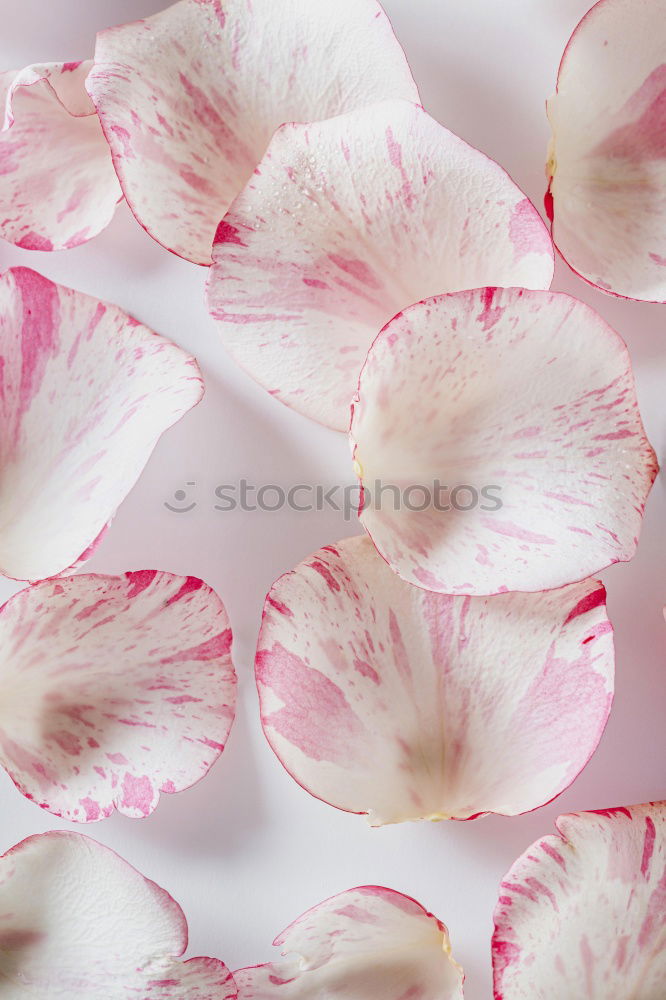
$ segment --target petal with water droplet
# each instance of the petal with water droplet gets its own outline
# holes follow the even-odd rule
[[[238,363],[275,397],[309,417],[336,429],[348,430],[350,405],[367,351],[380,330],[397,312],[429,295],[490,284],[548,289],[553,275],[553,249],[547,230],[535,209],[502,168],[437,123],[418,106],[393,100],[315,125],[287,125],[276,134],[258,170],[218,228],[208,289],[209,306],[225,346]]]

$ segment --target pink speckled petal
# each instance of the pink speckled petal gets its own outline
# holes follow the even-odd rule
[[[182,350],[139,324],[116,307],[58,285],[27,268],[13,268],[0,277],[0,573],[19,579],[38,580],[63,572],[89,553],[139,476],[161,434],[201,399],[204,390],[198,367]]]
[[[199,781],[219,758],[234,720],[236,679],[230,653],[232,637],[227,614],[218,596],[200,580],[150,570],[116,576],[82,575],[46,581],[21,591],[0,610],[0,656],[3,694],[0,711],[0,760],[22,792],[42,807],[74,822],[102,820],[115,809],[131,817],[145,817],[155,809],[161,792],[179,792]]]
[[[546,228],[533,206],[498,165],[438,124],[418,106],[394,100],[311,126],[287,125],[276,134],[261,165],[218,229],[209,284],[209,306],[225,345],[239,364],[281,401],[319,422],[346,432],[349,426],[349,407],[368,348],[386,322],[400,310],[429,295],[489,284],[549,288],[553,273],[553,249]]]
[[[629,356],[621,338],[589,307],[562,293],[488,288],[438,297],[413,306],[388,324],[372,347],[360,379],[351,430],[356,469],[363,486],[361,521],[385,559],[406,581],[433,591],[482,595],[512,590],[533,591],[557,587],[586,577],[615,562],[629,560],[635,552],[646,499],[658,468],[641,422]]]
[[[222,962],[206,958],[180,960],[187,946],[188,926],[181,908],[165,891],[144,877],[111,850],[86,837],[63,831],[34,836],[13,847],[0,860],[0,978],[6,999],[91,1000],[132,997],[138,1000],[236,1000],[237,992],[233,978]]]
[[[467,819],[490,812],[513,815],[534,809],[558,795],[574,780],[596,747],[606,723],[612,700],[614,664],[612,630],[606,614],[604,588],[594,580],[542,594],[507,594],[486,598],[437,595],[411,586],[390,571],[367,537],[355,537],[321,550],[276,582],[267,598],[255,665],[264,727],[269,742],[286,769],[311,793],[343,810],[367,814],[373,825],[412,819]]]
[[[33,65],[23,70],[0,73],[0,236],[22,248],[42,251],[68,249],[82,244],[102,231],[110,222],[122,194],[100,123],[83,84],[93,62]]]
[[[515,864],[503,882],[496,912],[493,945],[495,1000],[630,1000],[663,1000],[666,986],[666,801],[651,804],[563,816],[556,821],[560,836],[549,836],[533,845]]]
[[[550,180],[548,199],[552,207],[554,240],[568,264],[589,282],[610,293],[635,299],[666,302],[666,0],[601,0],[585,16],[571,38],[560,67],[556,93],[547,104],[553,134],[547,167]]]
[[[451,948],[447,928],[412,899],[390,889],[366,886],[344,892],[318,905],[298,919],[274,943],[285,957],[282,961],[234,972],[239,1000],[311,1000],[315,997],[330,1000],[461,1000],[463,996],[463,972],[451,956]]]
[[[386,16],[376,0],[336,0],[332,3],[300,0],[228,0],[185,0],[148,19],[105,31],[98,36],[94,67],[87,83],[108,140],[124,193],[137,219],[157,241],[180,256],[208,266],[216,226],[259,162],[275,129],[285,122],[319,120],[389,96],[418,100],[418,92]]]

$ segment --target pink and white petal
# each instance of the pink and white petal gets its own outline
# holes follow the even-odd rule
[[[333,1000],[407,1000],[463,1000],[463,971],[452,958],[448,931],[444,925],[414,900],[390,889],[372,886],[365,886],[342,893],[318,905],[297,920],[274,943],[286,957],[281,961],[234,972],[239,1000],[309,1000],[315,996]]]
[[[40,84],[47,85],[40,90],[44,95],[56,100],[72,117],[86,117],[95,115],[95,109],[85,87],[85,80],[92,66],[92,60],[77,62],[32,64],[19,71],[5,71],[0,76],[4,80],[0,103],[3,113],[2,132],[7,131],[14,124],[16,117],[14,103],[22,88],[30,88]]]
[[[635,552],[646,499],[657,472],[656,459],[641,423],[629,355],[622,340],[591,308],[564,294],[540,291],[486,288],[435,298],[415,305],[389,323],[371,348],[360,381],[350,429],[356,469],[363,487],[361,521],[385,559],[406,581],[433,591],[482,595],[514,590],[533,591],[557,587],[586,577],[615,562],[630,560]]]
[[[0,236],[22,248],[42,251],[74,248],[95,236],[108,225],[122,196],[109,150],[93,105],[85,89],[85,80],[93,62],[33,65],[23,70],[0,73],[0,108],[4,119],[0,133]]]
[[[607,1000],[611,997],[663,1000],[666,977],[666,802],[568,815],[557,820],[560,836],[550,836],[536,843],[516,862],[503,883],[494,921],[493,958],[496,1000]]]
[[[666,0],[600,0],[582,20],[569,42],[560,67],[556,92],[547,105],[553,134],[548,167],[550,182],[548,199],[552,204],[554,241],[568,264],[588,281],[609,293],[635,299],[666,302]]]
[[[366,537],[355,537],[322,549],[275,583],[266,600],[256,662],[262,722],[268,741],[288,772],[313,795],[343,810],[367,814],[373,825],[418,819],[470,819],[489,812],[514,815],[536,808],[560,794],[581,771],[598,744],[611,708],[614,668],[612,628],[606,616],[604,586],[592,580],[542,594],[506,594],[485,598],[439,595],[408,585],[389,569]]]
[[[47,997],[51,1000],[87,1000],[104,997],[139,997],[151,1000],[236,1000],[237,992],[232,976],[221,961],[210,959],[180,960],[187,946],[188,926],[181,908],[165,891],[144,877],[111,850],[84,836],[63,831],[34,836],[13,847],[0,860],[0,975],[7,997]]]
[[[118,577],[83,575],[46,581],[19,592],[0,610],[0,655],[3,697],[0,713],[0,760],[23,794],[47,810],[72,821],[85,822],[103,819],[116,809],[131,817],[145,817],[156,808],[161,792],[173,793],[186,789],[204,777],[223,751],[235,715],[236,677],[230,654],[232,635],[227,614],[221,600],[200,579],[142,570]]]
[[[108,140],[126,199],[140,223],[161,245],[198,264],[209,265],[216,226],[259,162],[276,128],[288,121],[308,121],[326,118],[387,97],[420,99],[404,55],[377,0],[337,0],[332,4],[307,0],[281,0],[278,12],[273,0],[182,0],[153,17],[99,33],[94,67],[87,83]]]
[[[400,310],[430,295],[489,284],[549,288],[553,273],[553,249],[546,228],[537,212],[501,167],[438,124],[421,108],[403,101],[390,101],[318,124],[284,126],[275,136],[257,172],[218,228],[208,289],[209,307],[228,350],[243,368],[278,399],[319,422],[346,432],[349,426],[349,408],[368,349],[383,326]]]
[[[0,563],[0,573],[13,578],[35,580],[57,575],[87,556],[139,476],[162,433],[200,400],[204,386],[195,360],[112,305],[56,284],[27,268],[13,268],[0,277]]]

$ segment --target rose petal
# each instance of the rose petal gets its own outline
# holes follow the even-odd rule
[[[337,429],[349,429],[349,407],[368,348],[384,324],[400,310],[429,295],[488,284],[549,288],[553,273],[553,248],[537,211],[498,165],[442,127],[417,106],[396,100],[315,125],[284,127],[276,134],[260,167],[217,231],[208,302],[226,346],[242,367],[281,401],[312,418]]]
[[[361,520],[381,553],[404,579],[426,589],[450,593],[489,594],[509,590],[539,591],[582,579],[615,562],[629,560],[635,552],[645,501],[657,471],[655,456],[645,436],[638,409],[630,361],[624,343],[591,308],[562,293],[487,288],[435,298],[412,307],[389,323],[373,345],[361,377],[351,430],[357,469],[364,490]]]
[[[496,912],[493,951],[496,1000],[607,1000],[612,997],[663,1000],[666,977],[666,802],[564,816],[556,821],[560,836],[550,836],[536,843],[517,861],[503,883]]]
[[[179,961],[187,946],[187,923],[180,907],[166,892],[140,874],[109,849],[82,835],[65,832],[52,832],[26,839],[0,858],[0,972],[8,997],[43,997],[52,1000],[89,1000],[93,998],[130,996],[160,1000],[234,1000],[238,995],[231,975],[222,962],[208,958]]]
[[[406,584],[387,567],[367,538],[356,537],[321,550],[276,582],[266,601],[256,663],[263,726],[270,744],[288,772],[312,794],[343,810],[368,814],[373,825],[410,819],[469,819],[488,812],[515,815],[540,806],[562,792],[577,776],[598,744],[610,711],[613,687],[612,627],[606,617],[604,586],[593,580],[543,594],[508,594],[487,598],[450,597],[427,592]]]
[[[447,928],[412,899],[387,888],[365,886],[342,893],[313,908],[291,925],[274,943],[287,958],[282,961],[234,972],[240,1000],[291,1000],[320,997],[330,1000],[406,1000],[463,1000],[463,972],[452,958]]]
[[[34,250],[60,250],[78,246],[100,233],[109,223],[122,196],[108,147],[93,105],[85,90],[85,79],[92,65],[92,61],[80,63],[32,65],[23,70],[0,73],[0,114],[4,114],[0,139],[0,236],[22,248]]]
[[[311,0],[282,0],[278,11],[273,0],[183,0],[153,17],[103,32],[98,36],[94,68],[87,82],[111,149],[125,195],[140,224],[163,246],[196,263],[209,265],[216,225],[258,164],[275,129],[284,122],[325,118],[386,97],[419,98],[403,53],[379,4],[372,0],[346,0],[313,4]]]
[[[666,302],[666,0],[637,3],[633,0],[602,0],[584,17],[569,42],[560,67],[556,93],[547,106],[553,134],[548,169],[550,178],[549,199],[552,203],[554,240],[568,264],[589,282],[610,293],[636,299]]]
[[[223,751],[235,713],[236,679],[230,653],[232,635],[222,601],[201,580],[142,570],[118,577],[83,575],[42,582],[15,595],[0,612],[0,650],[4,670],[2,706],[0,710],[0,760],[23,794],[54,814],[79,822],[102,820],[116,809],[131,817],[145,817],[155,809],[161,792],[180,792],[204,777]]]
[[[0,277],[0,545],[0,573],[19,579],[40,579],[60,573],[87,555],[142,471],[160,435],[201,399],[203,387],[197,364],[174,345],[145,328],[116,307],[58,285],[26,268],[13,268]]]

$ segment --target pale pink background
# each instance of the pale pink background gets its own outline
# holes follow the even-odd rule
[[[169,890],[185,908],[191,929],[191,954],[214,954],[233,967],[269,959],[271,938],[304,909],[335,892],[363,883],[385,884],[415,896],[450,925],[456,957],[467,969],[467,1000],[487,1000],[491,995],[489,940],[498,882],[514,859],[537,837],[550,831],[558,812],[631,803],[666,796],[666,687],[662,606],[666,600],[663,480],[658,480],[649,506],[638,558],[605,574],[617,636],[617,696],[613,716],[598,753],[574,787],[548,808],[518,819],[488,819],[466,824],[404,825],[372,831],[362,819],[340,813],[309,797],[283,772],[260,733],[252,671],[253,651],[263,596],[274,579],[315,548],[357,530],[334,514],[222,514],[212,509],[212,488],[245,477],[255,482],[351,482],[346,439],[300,418],[267,396],[225,358],[202,302],[205,271],[171,256],[146,237],[123,204],[110,228],[87,246],[62,254],[31,253],[0,244],[0,268],[25,263],[64,283],[111,300],[195,353],[203,364],[208,390],[204,403],[164,437],[142,479],[125,503],[90,568],[105,571],[158,567],[202,576],[219,590],[230,611],[236,636],[235,657],[241,679],[240,712],[227,750],[209,778],[188,793],[166,798],[152,817],[140,822],[117,817],[86,829]],[[500,162],[541,208],[548,132],[543,103],[553,88],[559,56],[589,0],[387,0],[386,6],[410,60],[428,112]],[[0,0],[0,68],[16,68],[33,61],[85,58],[92,54],[95,29],[157,12],[161,0]],[[638,377],[640,400],[652,444],[663,457],[666,372],[666,308],[609,299],[586,286],[560,262],[554,288],[574,293],[597,308],[628,340]],[[0,849],[5,849],[29,834],[65,825],[24,800],[4,775],[0,776]],[[196,481],[197,509],[188,515],[170,514],[162,504],[190,479]],[[18,588],[0,580],[0,597]]]

